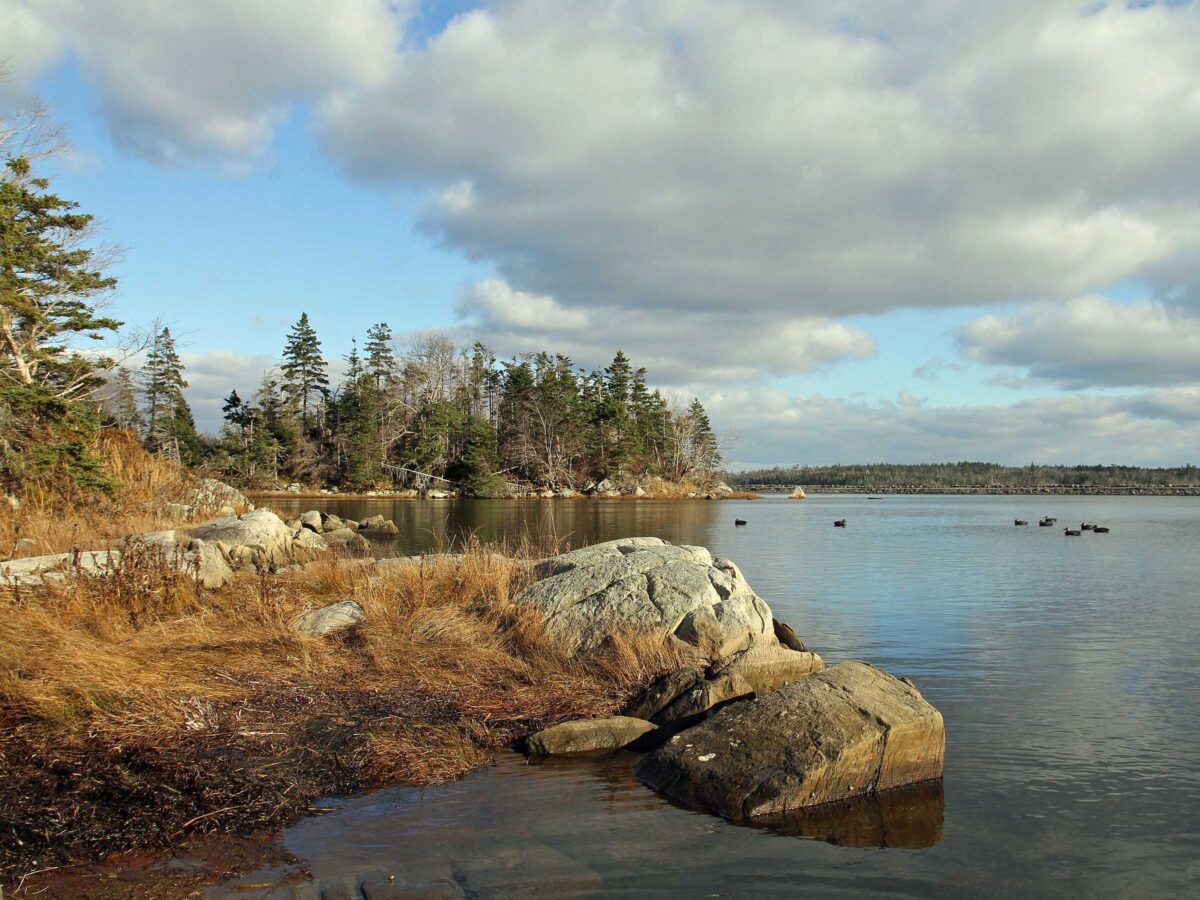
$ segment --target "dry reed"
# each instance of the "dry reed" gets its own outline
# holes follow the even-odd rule
[[[0,597],[0,764],[7,772],[0,790],[0,877],[15,877],[33,865],[71,861],[140,846],[165,847],[201,832],[239,833],[276,826],[305,812],[308,798],[390,782],[428,784],[460,776],[483,762],[486,749],[510,743],[537,727],[570,718],[610,714],[658,675],[693,662],[659,639],[618,635],[593,656],[573,654],[547,638],[535,617],[510,599],[531,577],[532,548],[502,554],[473,542],[461,556],[428,557],[422,564],[381,569],[330,559],[291,573],[241,577],[218,592],[204,593],[150,553],[125,554],[119,571],[103,577],[79,577],[31,595]],[[366,623],[344,639],[309,639],[289,627],[301,612],[350,597],[366,610]]]

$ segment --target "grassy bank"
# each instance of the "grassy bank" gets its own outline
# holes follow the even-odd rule
[[[149,553],[127,554],[120,572],[103,579],[85,578],[38,593],[0,596],[0,832],[0,871],[10,887],[25,873],[138,847],[169,848],[208,832],[241,834],[278,827],[305,813],[312,798],[387,784],[425,785],[457,777],[486,761],[486,752],[551,721],[614,712],[629,695],[683,661],[663,643],[621,638],[590,659],[563,652],[510,598],[531,576],[531,551],[499,553],[475,545],[460,559],[442,557],[383,571],[331,559],[296,573],[242,578],[218,592],[204,593]],[[367,622],[346,640],[300,637],[289,624],[302,611],[350,597],[366,610]]]
[[[211,515],[212,510],[196,509],[194,516],[180,515],[180,509],[169,504],[187,504],[200,485],[200,477],[170,462],[145,452],[127,431],[108,431],[98,434],[90,450],[111,482],[109,491],[75,489],[63,480],[32,480],[24,484],[16,497],[19,507],[0,501],[0,559],[16,558],[69,552],[75,549],[105,549],[127,535],[175,527]]]

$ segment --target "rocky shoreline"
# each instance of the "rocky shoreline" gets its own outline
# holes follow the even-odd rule
[[[284,676],[269,684],[251,670],[233,678],[242,700],[186,700],[185,727],[166,744],[108,746],[96,739],[81,747],[38,746],[26,723],[10,736],[28,743],[9,796],[23,812],[0,824],[27,844],[9,862],[11,874],[30,869],[33,853],[66,866],[122,848],[175,849],[205,833],[255,834],[295,821],[318,795],[355,793],[396,779],[415,786],[453,778],[486,763],[488,750],[510,745],[537,757],[632,751],[644,753],[634,771],[646,785],[678,803],[750,825],[941,779],[945,744],[943,718],[912,683],[859,661],[827,667],[752,589],[736,564],[701,547],[673,545],[654,537],[633,537],[586,547],[537,562],[522,588],[497,609],[472,589],[443,623],[468,615],[512,648],[521,666],[582,667],[557,687],[565,698],[592,697],[546,706],[547,682],[534,682],[502,700],[483,692],[463,707],[418,668],[419,691],[362,684],[370,669],[348,684]],[[471,561],[466,554],[375,560],[366,535],[388,537],[396,526],[381,517],[355,522],[312,510],[288,522],[262,509],[72,558],[0,564],[22,604],[39,585],[59,593],[78,577],[93,585],[130,575],[124,568],[146,546],[165,548],[187,576],[219,605],[254,595],[277,611],[281,595],[268,576],[302,588],[307,578],[360,585],[356,592],[269,613],[272,642],[291,660],[301,648],[335,666],[365,666],[427,615],[416,608],[414,625],[395,631],[396,604],[436,602],[437,585],[462,585]],[[54,845],[35,822],[48,816],[62,837],[84,842],[70,849]],[[429,734],[444,735],[455,756],[440,766]],[[83,773],[95,787],[76,797],[77,779],[62,781],[65,771]],[[511,562],[478,550],[474,564],[512,566]],[[410,644],[409,657],[440,631]],[[600,711],[563,715],[572,705]]]

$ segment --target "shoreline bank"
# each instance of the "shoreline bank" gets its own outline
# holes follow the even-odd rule
[[[925,495],[968,496],[1001,495],[1024,496],[1176,496],[1193,497],[1200,496],[1200,486],[1160,486],[1080,487],[1061,486],[1009,487],[930,487],[906,485],[876,486],[820,486],[800,485],[807,494],[886,495]],[[793,486],[752,485],[745,489],[751,492],[764,495],[786,494],[793,490]]]

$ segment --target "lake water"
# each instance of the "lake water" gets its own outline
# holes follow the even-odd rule
[[[870,804],[781,830],[753,829],[675,807],[632,779],[632,756],[531,766],[511,755],[458,783],[422,791],[394,789],[337,802],[331,813],[302,821],[284,834],[288,849],[309,861],[316,886],[347,885],[392,874],[401,882],[452,878],[470,896],[576,895],[1158,897],[1200,896],[1200,502],[1197,498],[849,496],[818,495],[802,503],[775,497],[754,501],[275,501],[284,513],[318,505],[354,518],[378,512],[395,519],[403,535],[381,552],[409,553],[452,545],[466,532],[487,540],[555,537],[576,546],[623,536],[648,535],[707,547],[737,562],[756,591],[828,664],[859,657],[913,680],[946,717],[947,749],[944,789],[908,798],[898,810]],[[1110,525],[1112,534],[1065,537],[1060,527],[1085,521]],[[1041,515],[1058,516],[1058,528],[1036,527]]]

